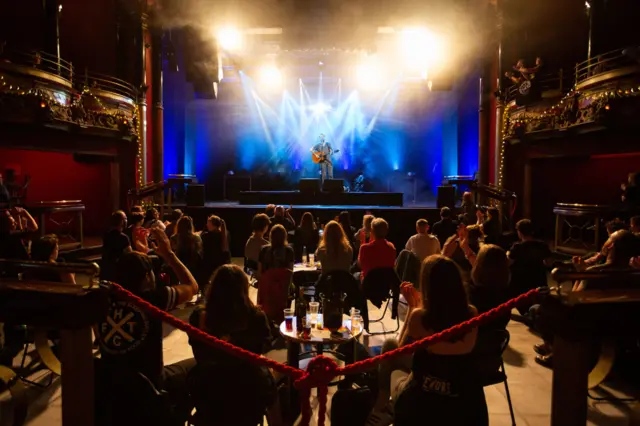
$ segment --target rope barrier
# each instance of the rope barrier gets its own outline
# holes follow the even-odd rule
[[[110,283],[115,295],[145,309],[150,315],[183,331],[192,337],[214,348],[219,349],[257,365],[265,366],[294,378],[294,387],[299,390],[302,418],[300,426],[309,426],[312,414],[310,403],[311,389],[317,388],[319,406],[318,421],[318,426],[324,426],[328,392],[328,384],[338,375],[355,374],[370,370],[382,362],[411,353],[424,346],[453,338],[466,333],[471,329],[485,324],[510,311],[519,304],[533,301],[540,293],[540,289],[533,289],[490,310],[471,319],[408,345],[396,349],[377,356],[342,367],[338,366],[334,360],[325,356],[317,356],[310,361],[306,371],[280,363],[233,345],[217,338],[195,327],[156,307],[125,289],[117,283]]]

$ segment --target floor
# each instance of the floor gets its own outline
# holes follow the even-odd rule
[[[521,323],[511,321],[508,328],[511,334],[510,344],[504,356],[510,391],[518,426],[538,426],[550,424],[552,371],[535,363],[535,356],[531,346],[540,340]],[[30,404],[27,424],[31,426],[61,426],[61,399],[60,378],[55,378],[53,384],[43,391],[34,387],[30,391]],[[599,426],[635,425],[640,423],[630,422],[631,412],[636,406],[628,404],[597,403],[590,401],[588,425]],[[484,388],[490,416],[490,424],[494,426],[511,425],[508,405],[503,384]],[[193,356],[186,333],[168,327],[165,331],[164,350],[164,363],[172,363]],[[0,395],[0,426],[11,425],[10,404],[10,396],[6,393]],[[396,326],[388,311],[383,322],[372,326],[372,330],[376,331],[384,327],[391,330]],[[380,346],[385,337],[393,337],[393,333],[385,336],[369,336],[368,343],[369,347]],[[280,362],[285,361],[285,350],[271,352],[268,356]],[[41,371],[31,378],[40,381],[48,381],[47,372]],[[371,304],[369,307],[372,318],[379,317],[381,313]],[[175,313],[183,319],[189,315],[185,309]],[[252,288],[252,298],[256,296],[256,290]],[[405,318],[402,310],[401,319]]]

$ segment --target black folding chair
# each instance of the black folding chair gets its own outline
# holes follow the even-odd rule
[[[401,281],[394,268],[376,268],[367,273],[362,283],[363,291],[365,298],[371,300],[371,297],[380,297],[382,301],[386,300],[385,308],[380,318],[373,320],[369,319],[368,309],[362,310],[364,327],[370,335],[376,335],[394,333],[398,331],[400,327],[398,312],[398,307]],[[392,309],[392,319],[396,318],[396,328],[393,330],[377,332],[371,332],[369,329],[369,323],[382,322],[391,303]],[[384,291],[386,297],[381,297]]]

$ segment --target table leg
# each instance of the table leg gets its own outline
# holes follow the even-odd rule
[[[588,362],[589,354],[589,344],[585,341],[568,341],[557,334],[554,339],[553,350],[554,348],[552,392],[551,426],[585,426],[587,419],[587,392],[589,368]]]
[[[94,369],[92,347],[92,334],[91,327],[85,327],[78,330],[61,330],[61,346],[60,350],[62,365],[62,417],[64,426],[93,426],[94,422]]]

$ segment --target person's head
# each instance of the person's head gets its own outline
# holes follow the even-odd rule
[[[339,214],[338,218],[338,222],[345,227],[351,227],[351,222],[350,213],[347,211],[343,211]]]
[[[141,213],[136,213],[132,214],[131,219],[131,225],[134,227],[139,227],[143,225],[144,221],[144,215],[140,212]]]
[[[640,216],[635,216],[630,219],[630,231],[636,234],[640,233]]]
[[[321,133],[318,138],[320,143],[324,143],[325,141],[325,135]]]
[[[607,263],[624,267],[628,266],[631,258],[638,256],[640,254],[639,249],[639,239],[632,232],[625,230],[619,230],[612,234],[610,238],[613,247],[609,251],[607,257]]]
[[[428,257],[423,261],[421,270],[420,285],[425,312],[424,321],[424,327],[439,332],[470,318],[470,311],[466,292],[459,267],[450,259],[441,255],[433,255]]]
[[[266,206],[265,211],[265,215],[266,213],[269,217],[273,216],[274,212],[276,208],[277,207],[273,204],[270,204]]]
[[[15,219],[11,214],[10,210],[6,209],[2,209],[4,210],[0,210],[0,234],[9,233],[16,230],[18,225],[17,221]]]
[[[182,210],[178,209],[174,209],[171,214],[171,222],[173,223],[177,223],[178,220],[183,217],[183,213]]]
[[[629,173],[628,176],[628,184],[632,186],[640,186],[640,172],[635,172],[633,173]]]
[[[273,248],[281,248],[287,245],[287,232],[283,225],[274,225],[271,230],[270,235],[270,243]]]
[[[158,210],[154,208],[149,208],[146,212],[145,218],[145,222],[149,222],[153,221],[158,220],[160,216]]]
[[[372,223],[375,218],[373,215],[365,215],[363,218],[363,229],[364,227],[365,231],[370,232],[371,230]]]
[[[194,233],[194,229],[193,220],[190,216],[182,216],[178,221],[176,225],[176,229],[175,233],[179,235],[185,235]]]
[[[523,68],[525,64],[524,59],[518,59],[518,61],[516,63],[516,67],[519,68]]]
[[[275,208],[274,215],[277,217],[283,217],[285,213],[285,210],[283,206],[278,206]]]
[[[464,192],[462,198],[462,202],[465,204],[473,204],[473,197],[472,193],[467,191],[468,192]]]
[[[610,236],[617,231],[625,229],[626,227],[625,223],[621,220],[619,219],[615,219],[606,223],[605,226],[608,235]]]
[[[416,223],[416,232],[419,234],[425,234],[428,232],[429,228],[429,224],[427,220],[425,219],[419,219]]]
[[[50,262],[54,262],[58,258],[59,246],[58,240],[57,236],[50,234],[39,238],[33,241],[31,248],[31,259],[37,261]]]
[[[449,207],[442,207],[440,211],[440,215],[442,219],[449,219],[451,216],[451,211]]]
[[[307,212],[302,215],[300,226],[304,229],[313,230],[317,229],[314,220],[312,213],[308,212]]]
[[[252,231],[257,234],[262,234],[266,233],[270,224],[270,219],[266,214],[262,213],[254,216],[252,220]]]
[[[153,264],[151,258],[145,254],[135,251],[122,254],[116,265],[116,282],[134,294],[138,294],[155,289],[155,275],[153,269]]]
[[[215,215],[212,215],[208,217],[207,222],[207,230],[211,232],[221,230],[222,227],[224,222],[221,218]]]
[[[320,246],[326,248],[327,253],[333,253],[338,254],[346,252],[350,246],[349,242],[342,226],[337,221],[330,221],[325,227],[322,239]]]
[[[374,238],[374,239],[378,240],[385,239],[388,233],[388,223],[384,219],[380,218],[375,218],[372,222],[372,228],[371,232]]]
[[[229,333],[246,329],[250,313],[256,309],[249,297],[249,281],[247,275],[239,266],[228,264],[219,267],[211,277],[205,295],[205,324],[207,331],[219,337]]]
[[[533,239],[534,231],[532,223],[529,219],[522,219],[516,223],[516,230],[518,234],[519,239],[523,241]]]
[[[113,212],[111,216],[111,226],[118,229],[123,230],[127,225],[127,217],[124,211],[120,210],[116,210],[118,211]]]
[[[471,225],[466,227],[466,233],[469,244],[476,244],[482,239],[483,235],[482,229],[481,229],[480,225],[475,224],[477,225]]]
[[[131,213],[140,213],[144,214],[144,212],[143,207],[139,205],[136,205],[131,208]]]
[[[487,211],[488,218],[491,219],[498,219],[499,217],[499,211],[498,209],[494,207],[490,207]]]
[[[509,262],[505,250],[498,246],[492,244],[488,244],[482,246],[477,254],[476,260],[472,270],[471,276],[474,284],[478,286],[497,288],[504,289],[508,287],[510,276]]]

